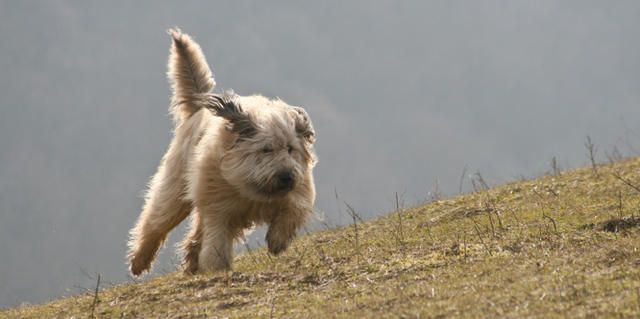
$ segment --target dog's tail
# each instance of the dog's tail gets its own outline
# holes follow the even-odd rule
[[[188,35],[175,28],[168,31],[172,38],[173,42],[171,47],[167,74],[173,90],[173,96],[170,111],[173,115],[176,122],[179,122],[188,118],[202,107],[199,104],[191,102],[196,95],[209,92],[214,88],[215,84],[211,71],[199,45]]]

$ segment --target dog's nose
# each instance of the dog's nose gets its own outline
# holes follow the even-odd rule
[[[293,185],[294,181],[294,177],[291,171],[283,171],[279,173],[278,172],[277,178],[279,186],[279,188],[283,190],[286,189],[291,189]]]

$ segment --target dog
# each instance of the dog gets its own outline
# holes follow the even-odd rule
[[[312,171],[317,161],[314,149],[315,131],[307,113],[302,107],[291,106],[279,99],[271,99],[260,95],[240,96],[232,92],[212,93],[216,84],[201,48],[191,37],[177,29],[169,29],[172,40],[167,75],[174,91],[170,107],[175,126],[173,139],[148,187],[144,205],[136,224],[130,232],[128,259],[131,273],[136,277],[149,270],[169,232],[191,214],[190,230],[181,244],[184,273],[191,274],[232,269],[234,241],[241,239],[245,230],[255,225],[268,224],[266,240],[269,253],[277,255],[286,250],[299,230],[313,213],[315,197],[315,189]]]

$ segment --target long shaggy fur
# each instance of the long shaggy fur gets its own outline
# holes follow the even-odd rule
[[[167,74],[173,90],[173,99],[170,111],[179,120],[187,118],[199,109],[197,106],[187,102],[196,94],[209,92],[215,87],[215,81],[204,55],[200,47],[189,35],[182,33],[177,29],[168,30],[172,38],[172,43],[169,60]]]
[[[269,251],[277,255],[287,248],[297,231],[312,213],[315,199],[315,190],[312,173],[316,158],[313,148],[315,133],[307,113],[300,107],[291,106],[278,99],[269,99],[262,96],[239,96],[230,92],[219,94],[211,93],[215,85],[211,71],[199,46],[187,35],[177,30],[169,30],[173,41],[170,54],[168,75],[173,87],[171,109],[176,125],[170,146],[150,184],[143,209],[135,226],[130,233],[128,257],[132,274],[137,276],[150,269],[151,264],[170,231],[191,214],[191,228],[181,246],[185,273],[192,273],[230,269],[233,258],[233,243],[242,236],[244,230],[256,224],[265,223],[269,225],[266,238]]]

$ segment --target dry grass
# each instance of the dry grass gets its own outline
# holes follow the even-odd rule
[[[532,181],[518,182],[409,209],[401,209],[377,220],[360,224],[354,216],[354,225],[333,231],[318,232],[299,238],[282,257],[269,257],[264,250],[250,251],[237,259],[235,272],[187,277],[177,273],[136,284],[126,284],[100,291],[97,301],[93,292],[44,304],[3,310],[0,317],[41,318],[70,317],[90,317],[93,312],[98,318],[230,318],[387,317],[461,317],[480,318],[503,317],[640,317],[640,228],[636,216],[640,216],[640,192],[632,186],[640,186],[640,159],[632,159],[605,166],[592,167],[543,177]]]

